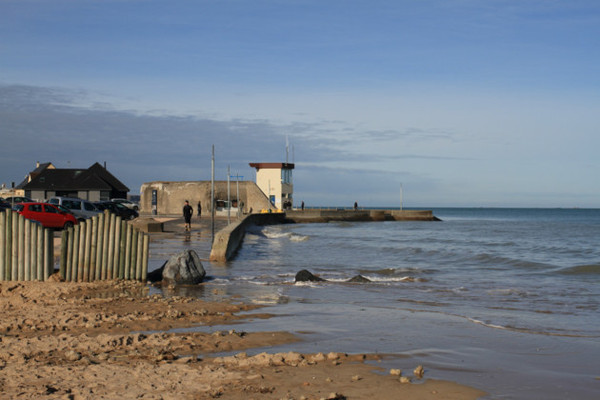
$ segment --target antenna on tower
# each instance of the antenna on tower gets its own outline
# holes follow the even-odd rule
[[[289,161],[289,137],[286,133],[286,165]]]

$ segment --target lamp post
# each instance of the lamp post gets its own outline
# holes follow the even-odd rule
[[[403,187],[401,182],[400,187],[400,209],[402,212],[403,208]]]

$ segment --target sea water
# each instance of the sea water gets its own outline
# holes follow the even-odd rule
[[[203,263],[210,278],[195,295],[211,300],[233,296],[243,301],[267,305],[276,318],[252,321],[243,328],[249,330],[287,330],[295,333],[304,341],[275,349],[314,352],[382,353],[388,356],[378,367],[411,369],[420,363],[426,367],[426,377],[452,380],[477,387],[490,393],[489,398],[508,399],[600,399],[600,209],[519,209],[449,208],[432,210],[442,222],[338,222],[319,224],[295,224],[261,227],[249,231],[235,259],[225,264]],[[304,268],[328,281],[294,284],[294,275]],[[206,231],[203,238],[181,240],[181,246],[194,248],[207,259]],[[369,279],[369,283],[347,283],[356,274]]]

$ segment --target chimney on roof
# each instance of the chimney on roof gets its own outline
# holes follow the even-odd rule
[[[104,161],[104,168],[106,171],[107,166],[106,161]]]
[[[38,161],[36,161],[36,168],[39,168],[40,164],[40,162]]]

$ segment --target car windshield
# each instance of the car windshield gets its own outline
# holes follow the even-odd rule
[[[24,207],[24,205],[22,204],[17,204],[19,205],[15,205],[14,208],[15,211],[22,211]]]
[[[57,207],[58,207],[60,211],[65,212],[71,214],[71,211],[65,207],[61,205],[57,205]]]

